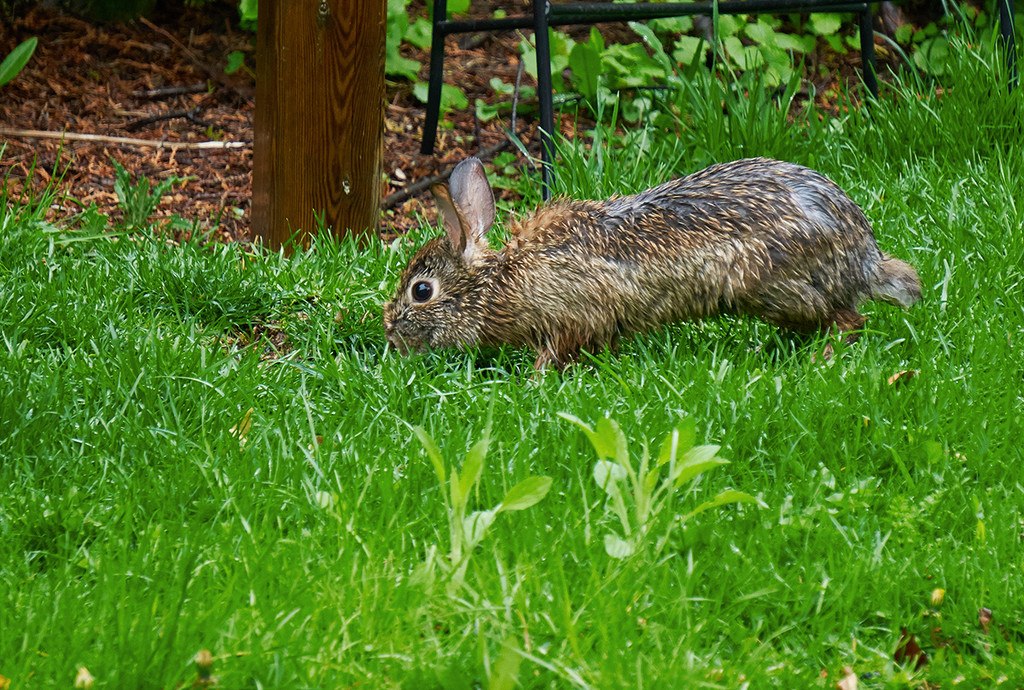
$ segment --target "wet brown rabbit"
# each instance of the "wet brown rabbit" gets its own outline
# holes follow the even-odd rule
[[[880,251],[864,213],[836,184],[818,172],[793,164],[758,157],[723,163],[636,194],[604,201],[560,200],[540,209],[532,218],[513,224],[511,240],[498,252],[490,248],[486,235],[495,219],[494,199],[481,162],[473,157],[460,162],[451,176],[450,187],[435,185],[433,191],[447,234],[429,241],[413,258],[400,279],[395,298],[384,306],[383,318],[387,340],[403,354],[441,347],[508,344],[535,348],[536,368],[564,367],[579,359],[580,350],[594,352],[616,344],[621,335],[646,331],[670,322],[727,313],[749,314],[794,331],[857,330],[865,323],[857,305],[869,298],[907,307],[921,298],[920,281],[913,267]]]

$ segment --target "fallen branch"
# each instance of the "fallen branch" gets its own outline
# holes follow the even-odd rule
[[[447,180],[451,176],[454,166],[436,175],[421,179],[387,196],[382,202],[381,207],[383,211],[389,210],[424,191],[433,184]],[[510,141],[506,138],[495,144],[479,151],[477,158],[488,159],[509,145]]]
[[[31,130],[0,128],[0,136],[24,138],[38,138],[116,144],[145,147],[151,147],[159,149],[166,148],[174,150],[184,149],[189,150],[216,150],[245,148],[251,146],[251,142],[235,141],[174,142],[99,135],[93,134],[39,130]]]
[[[187,86],[178,86],[139,91],[132,92],[132,96],[138,98],[154,99],[165,98],[182,95],[188,95],[207,92],[210,89],[206,83]]]
[[[183,118],[197,125],[205,128],[212,127],[212,124],[199,119],[197,115],[199,107],[189,109],[172,111],[163,114],[137,119],[125,124],[124,129],[128,131],[134,131],[151,124],[162,121],[180,118]]]

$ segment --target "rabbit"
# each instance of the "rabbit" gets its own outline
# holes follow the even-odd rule
[[[491,249],[486,236],[495,219],[494,198],[481,162],[472,156],[457,164],[448,185],[431,188],[447,234],[428,241],[411,260],[400,279],[394,299],[383,306],[386,341],[404,355],[433,348],[511,345],[532,347],[536,352],[535,369],[564,368],[579,360],[581,352],[617,347],[620,336],[648,331],[667,323],[729,313],[751,315],[796,332],[827,332],[836,326],[851,343],[866,320],[857,309],[867,299],[908,307],[921,299],[920,281],[913,266],[880,251],[864,212],[829,178],[803,166],[761,157],[722,163],[636,194],[603,201],[561,199],[539,209],[532,217],[511,225],[511,238],[501,250]]]

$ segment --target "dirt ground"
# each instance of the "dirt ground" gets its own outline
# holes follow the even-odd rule
[[[133,174],[160,180],[173,176],[189,179],[166,196],[156,214],[194,220],[217,240],[249,240],[254,97],[252,72],[240,70],[228,76],[223,69],[229,52],[244,51],[248,67],[254,66],[253,34],[237,29],[236,7],[231,3],[210,3],[201,9],[185,9],[123,24],[95,24],[56,9],[40,6],[0,25],[0,57],[31,35],[40,38],[35,54],[19,76],[0,90],[0,146],[7,145],[0,159],[0,175],[6,176],[9,190],[18,194],[28,179],[38,189],[58,170],[68,197],[63,207],[54,211],[56,219],[95,203],[103,213],[118,217],[113,159]],[[407,229],[420,205],[431,206],[424,192],[396,205],[392,193],[449,168],[462,157],[502,142],[507,121],[477,122],[472,107],[448,116],[453,127],[440,130],[435,156],[419,155],[425,107],[413,97],[411,83],[389,79],[386,87],[384,170],[389,179],[383,191],[388,207],[381,227],[386,234]],[[449,38],[446,62],[447,80],[462,87],[472,105],[478,97],[491,102],[495,96],[488,82],[493,75],[514,83],[518,62],[518,37],[511,33]],[[428,60],[425,52],[406,45],[402,52],[421,63],[420,79],[426,80]],[[26,130],[98,136],[98,140],[43,138]],[[535,123],[522,116],[517,128],[523,141],[535,142]],[[859,55],[835,71],[855,73]],[[155,141],[181,144],[175,149],[154,147]],[[410,13],[424,13],[422,3],[410,6]],[[609,28],[621,35],[629,29]]]

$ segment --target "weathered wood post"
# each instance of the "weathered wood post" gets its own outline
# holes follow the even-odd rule
[[[293,238],[307,246],[310,234],[317,226],[315,218],[323,214],[325,226],[339,236],[369,234],[378,228],[382,164],[386,0],[260,0],[257,36],[257,74],[252,203],[252,234],[274,251]]]

